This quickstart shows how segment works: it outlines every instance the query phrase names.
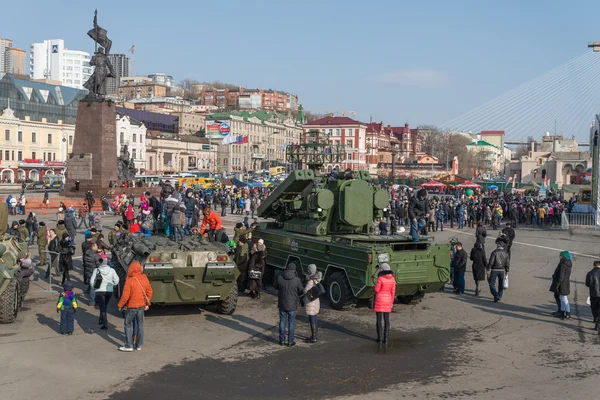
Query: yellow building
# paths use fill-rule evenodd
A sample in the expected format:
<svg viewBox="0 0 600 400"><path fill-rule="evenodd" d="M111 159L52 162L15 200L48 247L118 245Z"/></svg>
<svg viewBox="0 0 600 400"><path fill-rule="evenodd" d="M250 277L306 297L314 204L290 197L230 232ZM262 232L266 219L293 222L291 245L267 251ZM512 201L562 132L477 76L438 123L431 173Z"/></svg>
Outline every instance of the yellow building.
<svg viewBox="0 0 600 400"><path fill-rule="evenodd" d="M16 182L24 180L38 181L47 173L52 174L64 173L67 156L72 148L75 126L65 124L60 120L56 123L48 123L44 117L41 121L33 121L27 116L23 119L17 118L11 108L5 108L0 116L0 179L5 182Z"/></svg>

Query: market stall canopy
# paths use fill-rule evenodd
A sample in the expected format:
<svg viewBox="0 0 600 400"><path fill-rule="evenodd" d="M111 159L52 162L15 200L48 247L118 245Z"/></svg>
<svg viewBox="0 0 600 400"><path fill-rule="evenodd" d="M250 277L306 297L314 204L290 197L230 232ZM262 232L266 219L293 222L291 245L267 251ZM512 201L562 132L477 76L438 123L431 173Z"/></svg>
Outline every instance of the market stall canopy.
<svg viewBox="0 0 600 400"><path fill-rule="evenodd" d="M477 188L481 188L481 185L475 183L471 181L468 180L463 183L456 186L458 188L472 188L470 189Z"/></svg>
<svg viewBox="0 0 600 400"><path fill-rule="evenodd" d="M233 178L232 177L231 181L235 186L240 187L244 187L248 186L248 184L237 179Z"/></svg>
<svg viewBox="0 0 600 400"><path fill-rule="evenodd" d="M420 185L420 188L436 188L441 189L445 187L446 185L442 183L433 180L426 183Z"/></svg>
<svg viewBox="0 0 600 400"><path fill-rule="evenodd" d="M541 186L533 180L531 181L524 186L520 188L525 190L530 189L539 190Z"/></svg>
<svg viewBox="0 0 600 400"><path fill-rule="evenodd" d="M489 187L488 185L488 190L498 190L498 186L494 185L490 185Z"/></svg>

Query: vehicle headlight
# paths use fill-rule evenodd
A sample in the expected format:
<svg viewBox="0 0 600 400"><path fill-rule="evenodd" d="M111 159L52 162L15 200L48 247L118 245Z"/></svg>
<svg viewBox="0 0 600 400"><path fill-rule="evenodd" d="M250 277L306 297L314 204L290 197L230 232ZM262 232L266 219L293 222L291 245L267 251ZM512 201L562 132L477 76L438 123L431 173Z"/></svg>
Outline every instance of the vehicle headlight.
<svg viewBox="0 0 600 400"><path fill-rule="evenodd" d="M322 208L317 208L317 212L320 213L323 211Z"/></svg>
<svg viewBox="0 0 600 400"><path fill-rule="evenodd" d="M209 252L208 255L208 261L215 261L217 260L217 256L216 252Z"/></svg>
<svg viewBox="0 0 600 400"><path fill-rule="evenodd" d="M390 259L389 254L385 253L383 254L379 254L378 257L378 262L381 263L389 262Z"/></svg>

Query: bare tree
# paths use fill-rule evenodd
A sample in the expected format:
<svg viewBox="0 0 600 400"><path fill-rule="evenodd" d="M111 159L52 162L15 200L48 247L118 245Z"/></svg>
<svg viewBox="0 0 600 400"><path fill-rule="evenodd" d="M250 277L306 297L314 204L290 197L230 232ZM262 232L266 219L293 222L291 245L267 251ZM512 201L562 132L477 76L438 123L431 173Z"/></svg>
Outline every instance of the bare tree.
<svg viewBox="0 0 600 400"><path fill-rule="evenodd" d="M519 146L518 146L514 152L512 153L514 158L516 159L520 159L523 156L527 155L529 151L529 146L524 144Z"/></svg>

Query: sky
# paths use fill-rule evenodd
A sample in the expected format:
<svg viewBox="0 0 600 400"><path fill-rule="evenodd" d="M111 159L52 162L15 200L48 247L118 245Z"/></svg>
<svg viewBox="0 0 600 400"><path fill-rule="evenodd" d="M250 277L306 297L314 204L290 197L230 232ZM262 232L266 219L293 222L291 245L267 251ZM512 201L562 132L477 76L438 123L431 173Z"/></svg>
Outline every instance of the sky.
<svg viewBox="0 0 600 400"><path fill-rule="evenodd" d="M296 93L305 109L317 112L356 112L355 118L366 122L370 119L393 125L441 124L587 51L587 42L600 40L600 25L591 16L600 14L600 2L584 0L572 2L543 0L368 1L342 0L268 1L259 0L199 1L97 1L99 25L106 29L113 42L112 53L124 53L135 44L135 75L163 72L172 75L177 83L186 78L208 81L217 80L246 87L270 88ZM94 42L85 35L92 26L94 2L65 0L58 2L30 0L3 4L0 37L12 39L15 46L28 50L30 44L49 39L65 39L66 48L93 52Z"/></svg>

